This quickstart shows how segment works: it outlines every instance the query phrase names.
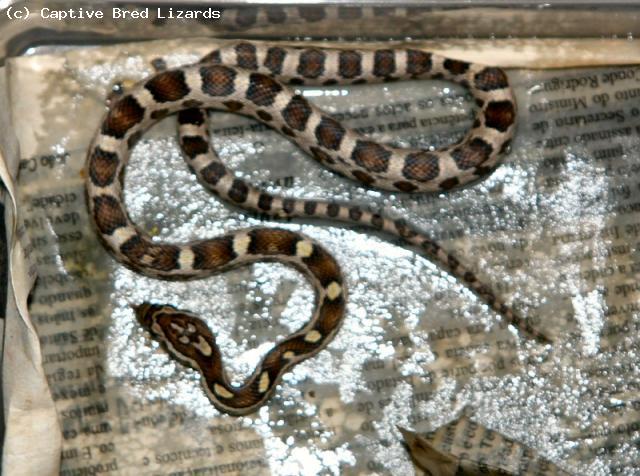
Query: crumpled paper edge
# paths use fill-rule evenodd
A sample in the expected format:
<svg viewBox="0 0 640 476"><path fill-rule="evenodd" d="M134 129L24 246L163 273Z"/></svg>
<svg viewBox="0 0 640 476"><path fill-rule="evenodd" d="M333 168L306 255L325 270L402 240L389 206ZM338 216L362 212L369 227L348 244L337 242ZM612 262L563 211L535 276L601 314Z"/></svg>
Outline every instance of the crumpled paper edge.
<svg viewBox="0 0 640 476"><path fill-rule="evenodd" d="M6 313L2 365L2 383L5 431L2 453L2 474L27 474L50 475L59 474L62 437L56 410L44 372L39 339L28 313L27 304L29 294L35 282L36 276L29 266L24 249L18 238L18 209L14 179L18 173L19 153L16 137L12 134L10 100L7 82L9 68L3 68L4 74L0 74L0 91L4 92L0 99L5 113L0 115L0 130L5 131L0 140L0 177L5 187L5 219L9 254Z"/></svg>

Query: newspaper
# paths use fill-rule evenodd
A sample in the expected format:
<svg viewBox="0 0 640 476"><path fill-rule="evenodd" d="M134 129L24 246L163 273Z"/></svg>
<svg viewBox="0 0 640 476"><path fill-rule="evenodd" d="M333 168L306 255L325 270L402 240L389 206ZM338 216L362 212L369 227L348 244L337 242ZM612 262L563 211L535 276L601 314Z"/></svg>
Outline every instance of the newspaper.
<svg viewBox="0 0 640 476"><path fill-rule="evenodd" d="M137 325L130 305L151 299L189 309L204 317L217 335L233 382L241 383L272 344L308 320L314 303L311 289L296 271L279 264L258 264L199 281L177 284L142 277L116 263L98 242L84 207L84 155L103 113L105 100L115 83L127 84L153 73L152 60L162 57L170 67L195 61L213 48L211 40L153 42L68 50L15 59L7 64L12 118L20 152L15 194L19 205L17 258L13 259L14 287L20 289L19 316L38 333L34 366L40 357L49 388L29 388L42 401L53 400L60 432L51 420L23 417L24 423L50 425L50 448L58 448L61 434L61 459L37 474L356 474L413 474L414 467L397 426L427 433L457 418L464 407L473 408L473 420L531 448L569 474L637 474L639 432L637 350L640 204L637 200L639 165L634 163L640 143L640 67L616 67L551 71L509 70L519 106L518 130L510 152L489 179L448 194L402 195L371 190L328 172L277 133L240 115L213 113L211 139L224 161L241 177L286 196L334 198L401 215L419 225L555 341L549 348L524 340L463 285L412 250L357 227L317 222L276 224L226 206L202 188L183 163L175 138L175 120L170 117L152 128L135 148L127 171L125 200L133 220L160 240L184 241L256 225L279 226L303 232L327 246L343 267L349 294L348 312L340 332L326 350L288 372L272 399L255 414L237 419L214 410L200 386L198 373L177 363ZM437 146L457 140L473 122L473 101L466 89L439 80L303 90L306 95L336 117L376 139L406 146ZM9 431L28 450L29 434L13 426ZM39 277L26 310L29 275ZM5 448L5 471L18 456Z"/></svg>
<svg viewBox="0 0 640 476"><path fill-rule="evenodd" d="M543 474L550 476L565 476L569 474L561 470L547 460L538 456L536 452L496 432L486 428L463 415L459 418L424 436L405 429L399 428L414 462L430 476L451 476L480 474L490 476L506 476L510 475L531 476Z"/></svg>

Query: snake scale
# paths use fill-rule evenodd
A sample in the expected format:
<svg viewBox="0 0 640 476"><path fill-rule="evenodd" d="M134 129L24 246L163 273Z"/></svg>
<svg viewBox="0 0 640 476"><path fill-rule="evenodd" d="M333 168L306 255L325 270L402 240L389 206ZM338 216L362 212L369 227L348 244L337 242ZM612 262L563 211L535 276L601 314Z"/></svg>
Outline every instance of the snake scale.
<svg viewBox="0 0 640 476"><path fill-rule="evenodd" d="M177 358L201 372L206 393L219 410L239 416L254 411L267 400L285 372L324 348L338 331L345 311L346 289L338 262L318 243L302 234L277 228L251 228L208 239L179 244L156 242L130 220L123 201L124 173L131 149L144 131L165 116L178 112L179 136L187 164L205 187L231 204L274 217L314 217L355 223L398 237L462 281L510 323L542 342L548 340L495 296L477 277L426 235L402 219L392 219L352 204L287 198L269 194L236 177L221 162L208 141L206 109L216 109L251 116L282 133L326 167L366 185L398 192L440 192L464 185L488 174L508 147L514 131L517 107L505 73L500 69L441 57L418 49L381 49L371 50L273 46L241 41L218 48L194 65L161 71L113 99L88 152L86 189L88 208L102 243L118 261L140 274L170 280L186 280L206 277L235 267L261 261L279 261L296 267L309 279L316 292L315 309L311 319L300 329L274 345L242 386L232 386L225 374L222 357L213 334L204 321L190 313L167 305L145 303L135 308L139 322ZM471 129L459 142L433 151L396 148L375 142L341 124L286 85L354 84L426 78L450 80L470 89L478 109Z"/></svg>

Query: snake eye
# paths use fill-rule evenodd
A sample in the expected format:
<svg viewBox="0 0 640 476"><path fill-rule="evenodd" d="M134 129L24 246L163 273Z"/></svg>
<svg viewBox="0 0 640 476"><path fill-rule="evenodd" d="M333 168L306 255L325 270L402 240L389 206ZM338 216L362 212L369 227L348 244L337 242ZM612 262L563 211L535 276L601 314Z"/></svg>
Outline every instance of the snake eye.
<svg viewBox="0 0 640 476"><path fill-rule="evenodd" d="M138 315L146 313L149 308L152 304L147 302L143 302L142 304L137 305L131 304L132 309L134 310L137 315Z"/></svg>
<svg viewBox="0 0 640 476"><path fill-rule="evenodd" d="M147 302L143 302L142 304L136 305L131 306L134 310L136 317L141 324L146 328L150 328L153 322L153 317L157 312L165 307L172 307L170 306L162 306L154 304Z"/></svg>

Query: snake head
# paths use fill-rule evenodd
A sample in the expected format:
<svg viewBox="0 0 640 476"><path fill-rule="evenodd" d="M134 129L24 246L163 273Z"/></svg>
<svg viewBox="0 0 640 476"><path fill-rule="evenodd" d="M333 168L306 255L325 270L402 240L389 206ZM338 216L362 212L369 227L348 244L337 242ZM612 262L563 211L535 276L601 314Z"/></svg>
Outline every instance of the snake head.
<svg viewBox="0 0 640 476"><path fill-rule="evenodd" d="M147 302L138 305L130 304L135 313L136 317L139 322L145 329L149 329L151 324L151 319L149 310L153 305Z"/></svg>
<svg viewBox="0 0 640 476"><path fill-rule="evenodd" d="M154 317L157 312L166 307L166 305L160 305L147 302L143 302L142 304L136 305L131 305L136 315L136 317L142 326L149 331L153 331L152 326L154 322Z"/></svg>

